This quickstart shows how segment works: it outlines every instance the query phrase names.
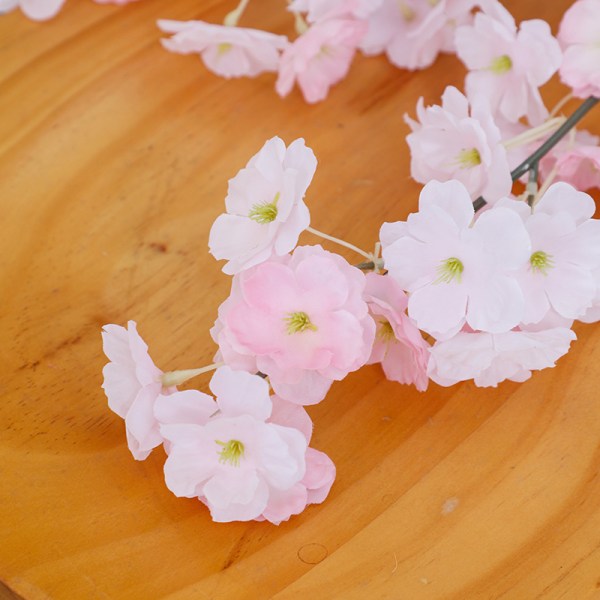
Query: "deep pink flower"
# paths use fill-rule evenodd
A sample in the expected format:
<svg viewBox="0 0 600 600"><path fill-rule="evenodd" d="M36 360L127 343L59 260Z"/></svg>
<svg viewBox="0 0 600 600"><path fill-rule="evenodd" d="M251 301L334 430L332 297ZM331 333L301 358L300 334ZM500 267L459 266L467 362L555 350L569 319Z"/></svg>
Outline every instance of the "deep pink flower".
<svg viewBox="0 0 600 600"><path fill-rule="evenodd" d="M349 265L341 256L325 251L319 246L297 247L293 255L263 263L234 277L231 296L219 310L219 317L211 333L219 345L222 359L235 368L248 368L250 361L255 369L268 375L275 392L286 400L302 404L313 404L323 399L332 381L341 379L364 364L369 357L376 327L361 296L365 285L365 277L359 270Z"/></svg>
<svg viewBox="0 0 600 600"><path fill-rule="evenodd" d="M556 360L568 352L570 344L576 337L573 331L567 328L554 328L541 331L512 331L496 334L480 332L472 333L461 332L450 339L437 342L431 349L431 356L429 364L429 375L433 381L444 386L449 386L461 381L473 379L478 387L496 387L498 383L507 380L521 382L531 378L531 370L539 370L555 366Z"/></svg>
<svg viewBox="0 0 600 600"><path fill-rule="evenodd" d="M583 98L590 96L600 96L600 27L600 0L578 0L566 11L559 28L558 38L564 49L563 61L560 67L560 78L567 85L573 88L574 95Z"/></svg>
<svg viewBox="0 0 600 600"><path fill-rule="evenodd" d="M158 20L158 27L164 32L174 34L171 38L161 40L162 45L168 50L182 54L199 53L207 68L219 75L228 78L245 76L254 77L261 73L277 71L281 52L289 43L286 37L254 29L211 24L200 21L186 21Z"/></svg>
<svg viewBox="0 0 600 600"><path fill-rule="evenodd" d="M493 119L485 98L480 96L470 101L454 87L448 86L442 97L442 106L435 105L425 108L421 97L417 106L418 122L404 116L412 131L406 139L411 151L411 176L417 181L424 184L434 179L439 181L458 180L466 187L473 199L482 196L490 203L508 195L512 187L512 183L506 150L501 141L501 134Z"/></svg>
<svg viewBox="0 0 600 600"><path fill-rule="evenodd" d="M156 407L156 415L162 422L160 432L169 443L169 454L164 468L167 486L177 496L200 498L208 505L213 520L220 522L245 521L258 518L267 509L271 495L275 498L293 488L305 477L307 440L300 431L268 421L272 408L268 383L259 376L223 367L215 372L210 384L211 391L216 395L216 403L210 397L198 398L198 404L204 405L192 415L188 404L183 411L177 395L168 398L160 397Z"/></svg>
<svg viewBox="0 0 600 600"><path fill-rule="evenodd" d="M105 325L102 334L104 352L110 361L103 369L104 382L102 386L107 396L109 407L125 421L128 446L135 459L144 460L154 448L163 442L154 413L154 406L159 395L173 393L176 388L163 388L161 381L163 372L155 366L147 351L148 347L139 335L134 321L129 321L127 329L113 324Z"/></svg>
<svg viewBox="0 0 600 600"><path fill-rule="evenodd" d="M263 147L234 178L229 181L228 193L225 201L227 213L218 216L211 229L209 239L210 252L218 259L226 259L230 261L222 268L225 273L234 274L269 259L273 255L285 255L297 245L299 234L310 225L310 213L303 199L316 169L317 162L312 150L306 147L303 139L294 140L288 148L278 136L266 141Z"/></svg>
<svg viewBox="0 0 600 600"><path fill-rule="evenodd" d="M279 74L276 84L276 92L283 97L288 96L296 80L306 101L312 103L323 100L327 95L330 87L344 78L348 72L358 44L366 31L366 22L349 18L331 18L315 23L284 50L279 66Z"/></svg>
<svg viewBox="0 0 600 600"><path fill-rule="evenodd" d="M400 286L392 277L371 273L366 275L367 283L364 297L368 304L370 312L378 326L372 352L367 364L381 363L386 377L390 380L406 384L415 384L418 390L425 391L428 385L427 366L429 358L429 345L423 338L418 328L405 313L408 303L408 298Z"/></svg>
<svg viewBox="0 0 600 600"><path fill-rule="evenodd" d="M475 16L474 24L457 28L455 38L457 54L470 71L466 78L467 97L472 98L476 93L488 96L493 111L512 122L526 115L532 125L539 124L548 114L539 93L539 87L548 81L560 66L562 55L558 42L552 37L549 25L543 20L532 20L522 22L518 31L514 22L506 10L504 19L496 19L481 12Z"/></svg>
<svg viewBox="0 0 600 600"><path fill-rule="evenodd" d="M531 253L529 237L519 216L509 209L493 207L481 214L472 226L474 212L471 197L459 181L440 182L432 181L423 188L419 200L419 211L408 216L408 221L382 225L381 237L385 267L389 272L409 294L408 314L419 327L437 337L452 335L466 323L474 329L496 333L512 329L522 320L524 309L523 293L513 276L517 269L526 263Z"/></svg>

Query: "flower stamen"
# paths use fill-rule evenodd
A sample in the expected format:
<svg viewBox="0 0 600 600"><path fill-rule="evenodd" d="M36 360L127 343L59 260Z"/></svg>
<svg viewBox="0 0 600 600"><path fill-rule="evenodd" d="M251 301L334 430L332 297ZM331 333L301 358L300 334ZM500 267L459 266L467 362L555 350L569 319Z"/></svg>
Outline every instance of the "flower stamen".
<svg viewBox="0 0 600 600"><path fill-rule="evenodd" d="M233 44L225 42L217 45L217 56L221 56L228 53L233 47Z"/></svg>
<svg viewBox="0 0 600 600"><path fill-rule="evenodd" d="M531 269L540 273L546 276L548 274L548 270L554 267L555 265L554 261L552 260L552 256L543 251L536 251L531 255L530 260Z"/></svg>
<svg viewBox="0 0 600 600"><path fill-rule="evenodd" d="M491 71L495 74L498 75L504 74L511 70L513 65L512 60L509 55L501 55L501 56L494 58L491 63L489 69Z"/></svg>
<svg viewBox="0 0 600 600"><path fill-rule="evenodd" d="M224 464L229 463L233 466L238 467L241 459L244 455L245 449L244 445L241 441L232 439L227 442L223 442L215 439L216 444L222 446L222 450L218 451L219 457L219 462Z"/></svg>
<svg viewBox="0 0 600 600"><path fill-rule="evenodd" d="M287 326L287 333L290 334L305 332L306 330L317 331L317 327L311 322L309 316L304 312L295 312L288 315L284 320Z"/></svg>
<svg viewBox="0 0 600 600"><path fill-rule="evenodd" d="M457 257L451 257L444 260L437 268L438 277L433 283L437 284L440 283L451 283L455 278L458 283L461 283L461 279L464 268L463 263Z"/></svg>
<svg viewBox="0 0 600 600"><path fill-rule="evenodd" d="M461 150L457 156L457 161L458 165L462 168L472 168L481 164L481 156L479 152L475 147L470 149L465 149Z"/></svg>
<svg viewBox="0 0 600 600"><path fill-rule="evenodd" d="M382 319L378 322L380 323L380 327L377 332L377 338L384 343L388 343L395 340L396 338L393 328L390 322L386 319Z"/></svg>
<svg viewBox="0 0 600 600"><path fill-rule="evenodd" d="M278 191L271 203L260 203L253 205L248 215L249 218L261 224L267 224L273 222L276 218L278 214L277 203L281 194Z"/></svg>

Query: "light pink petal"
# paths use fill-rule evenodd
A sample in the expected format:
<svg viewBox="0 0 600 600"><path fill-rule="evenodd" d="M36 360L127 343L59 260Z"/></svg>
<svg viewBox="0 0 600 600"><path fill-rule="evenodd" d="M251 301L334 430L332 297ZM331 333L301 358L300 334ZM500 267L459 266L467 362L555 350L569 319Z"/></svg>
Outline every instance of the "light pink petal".
<svg viewBox="0 0 600 600"><path fill-rule="evenodd" d="M163 439L159 431L158 424L154 415L154 405L160 388L155 386L148 386L140 390L125 417L125 422L128 434L129 447L134 457L138 460L143 460L153 448L161 444Z"/></svg>
<svg viewBox="0 0 600 600"><path fill-rule="evenodd" d="M331 379L324 377L318 373L313 371L306 371L300 379L294 383L288 383L271 377L271 384L276 394L280 396L284 399L295 404L308 405L316 404L323 400L328 392L333 382Z"/></svg>
<svg viewBox="0 0 600 600"><path fill-rule="evenodd" d="M216 370L209 384L211 391L217 398L217 404L224 416L233 417L247 414L261 421L265 421L271 415L272 405L269 395L269 385L262 377L242 371L234 371L226 365Z"/></svg>
<svg viewBox="0 0 600 600"><path fill-rule="evenodd" d="M258 451L258 457L261 467L261 472L271 487L285 490L301 480L305 472L305 456L307 445L306 439L300 431L290 428L273 424L263 430Z"/></svg>
<svg viewBox="0 0 600 600"><path fill-rule="evenodd" d="M273 408L269 422L285 427L293 428L299 430L305 437L308 444L312 435L313 423L305 409L300 405L284 400L276 395L272 396Z"/></svg>
<svg viewBox="0 0 600 600"><path fill-rule="evenodd" d="M318 504L324 501L328 494L332 486L336 476L336 469L334 464L330 458L324 453L309 447L306 453L306 473L301 483L306 486L308 493L307 502L310 504Z"/></svg>
<svg viewBox="0 0 600 600"><path fill-rule="evenodd" d="M202 484L213 475L218 467L217 454L213 451L214 441L204 440L203 444L189 445L181 445L175 444L171 449L164 466L165 480L167 486L176 496L192 498L202 495Z"/></svg>
<svg viewBox="0 0 600 600"><path fill-rule="evenodd" d="M218 407L212 397L197 390L187 390L183 391L179 391L169 395L159 395L154 406L154 415L157 421L163 424L189 423L193 424L204 425L208 420L216 411Z"/></svg>
<svg viewBox="0 0 600 600"><path fill-rule="evenodd" d="M408 314L417 324L419 328L432 333L449 331L461 323L465 316L467 308L467 292L461 284L441 282L427 285L413 292L409 297Z"/></svg>
<svg viewBox="0 0 600 600"><path fill-rule="evenodd" d="M21 9L29 18L40 21L49 19L55 16L60 10L65 0L20 0L20 5Z"/></svg>
<svg viewBox="0 0 600 600"><path fill-rule="evenodd" d="M265 519L276 525L288 520L293 515L300 514L305 508L307 504L307 491L305 486L299 483L286 490L278 490L274 488L270 490L268 503L262 515Z"/></svg>
<svg viewBox="0 0 600 600"><path fill-rule="evenodd" d="M508 331L520 323L524 315L524 300L522 291L516 280L509 277L497 275L470 292L466 321L474 329L496 333Z"/></svg>

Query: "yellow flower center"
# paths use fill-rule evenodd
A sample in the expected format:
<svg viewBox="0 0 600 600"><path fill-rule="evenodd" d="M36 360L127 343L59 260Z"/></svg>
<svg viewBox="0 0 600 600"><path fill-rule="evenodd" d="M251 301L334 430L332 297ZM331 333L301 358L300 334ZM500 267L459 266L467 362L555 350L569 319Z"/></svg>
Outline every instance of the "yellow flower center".
<svg viewBox="0 0 600 600"><path fill-rule="evenodd" d="M234 46L230 43L221 43L217 45L217 56L221 56L229 52L233 47Z"/></svg>
<svg viewBox="0 0 600 600"><path fill-rule="evenodd" d="M250 219L254 220L260 224L267 224L273 222L276 218L278 214L277 203L281 194L278 191L271 203L261 203L253 205L248 215Z"/></svg>
<svg viewBox="0 0 600 600"><path fill-rule="evenodd" d="M460 151L457 157L457 162L461 168L471 168L477 166L481 164L481 156L479 152L475 147L470 149L465 149Z"/></svg>
<svg viewBox="0 0 600 600"><path fill-rule="evenodd" d="M438 277L433 283L449 283L456 279L457 283L461 283L461 277L464 270L464 266L460 259L451 256L450 258L443 260L437 268Z"/></svg>
<svg viewBox="0 0 600 600"><path fill-rule="evenodd" d="M219 462L224 464L228 463L238 468L241 457L243 458L245 449L244 444L240 441L232 439L227 442L223 442L218 440L215 440L218 445L222 447L221 451L217 451L219 455Z"/></svg>
<svg viewBox="0 0 600 600"><path fill-rule="evenodd" d="M507 55L503 55L493 59L490 65L489 69L495 74L500 75L506 73L512 69L513 64L511 58Z"/></svg>
<svg viewBox="0 0 600 600"><path fill-rule="evenodd" d="M317 331L317 327L311 322L309 316L304 312L295 312L290 314L283 320L286 324L288 334L300 333L306 331L306 330Z"/></svg>
<svg viewBox="0 0 600 600"><path fill-rule="evenodd" d="M536 251L531 255L530 260L531 269L540 273L544 275L548 275L548 270L554 267L554 261L552 260L552 256L543 251Z"/></svg>
<svg viewBox="0 0 600 600"><path fill-rule="evenodd" d="M380 326L377 333L377 338L383 342L388 343L396 339L394 331L390 322L386 319L379 320Z"/></svg>

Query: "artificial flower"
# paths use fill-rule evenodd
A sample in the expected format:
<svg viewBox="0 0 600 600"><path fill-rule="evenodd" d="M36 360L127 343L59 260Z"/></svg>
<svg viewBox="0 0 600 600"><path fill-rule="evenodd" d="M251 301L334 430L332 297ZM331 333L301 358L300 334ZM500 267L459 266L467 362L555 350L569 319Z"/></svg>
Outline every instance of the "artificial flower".
<svg viewBox="0 0 600 600"><path fill-rule="evenodd" d="M210 252L218 259L225 259L229 261L223 268L224 273L234 274L267 260L273 255L281 256L288 253L296 246L300 233L310 225L310 213L303 199L316 169L317 162L312 150L307 148L303 139L295 140L288 148L278 136L266 141L262 148L234 178L229 181L228 192L225 202L227 213L220 215L211 228L209 239Z"/></svg>
<svg viewBox="0 0 600 600"><path fill-rule="evenodd" d="M521 382L531 378L531 371L553 367L557 359L568 352L570 344L576 337L573 331L567 328L554 328L541 331L511 331L494 334L482 332L460 332L450 339L436 342L432 348L428 372L432 380L443 386L449 386L461 381L473 379L478 387L496 387L498 383L507 380Z"/></svg>
<svg viewBox="0 0 600 600"><path fill-rule="evenodd" d="M372 352L367 364L380 363L388 380L406 384L414 384L418 390L425 391L428 385L427 366L429 358L429 344L423 339L419 330L413 322L405 313L408 303L408 298L398 283L391 277L370 273L366 277L367 283L364 296L377 326Z"/></svg>
<svg viewBox="0 0 600 600"><path fill-rule="evenodd" d="M432 181L423 188L419 200L419 212L409 215L407 222L383 225L381 236L385 266L391 276L409 293L408 314L420 328L436 337L452 335L466 323L474 329L495 333L510 330L522 320L524 309L523 293L512 275L527 261L531 253L529 237L518 215L509 209L492 207L479 216L473 225L474 211L470 195L460 182L451 180L443 183Z"/></svg>
<svg viewBox="0 0 600 600"><path fill-rule="evenodd" d="M476 13L473 25L459 26L456 31L455 42L458 56L469 70L465 81L468 98L480 93L488 97L493 113L497 112L512 123L526 116L531 124L537 125L547 117L547 111L540 96L538 88L549 80L560 66L562 56L559 44L552 35L548 24L541 20L523 21L518 31L514 21L505 10L507 16L501 20L484 13Z"/></svg>
<svg viewBox="0 0 600 600"><path fill-rule="evenodd" d="M307 447L305 456L306 470L303 479L288 490L281 490L271 489L267 505L261 516L257 520L265 519L277 525L304 510L307 505L321 503L327 496L335 478L336 472L335 466L327 455L311 447ZM304 408L298 405L286 401L276 396L272 396L273 409L268 422L277 424L281 426L294 428L302 433L309 445L312 434L312 423Z"/></svg>
<svg viewBox="0 0 600 600"><path fill-rule="evenodd" d="M234 277L231 295L219 312L219 318L211 332L220 349L222 359L235 368L247 368L250 360L256 370L269 375L271 384L278 395L287 400L301 404L313 404L322 400L333 380L339 380L365 363L370 354L375 332L375 325L362 298L365 282L364 275L340 256L326 251L319 246L303 246L297 248L292 255L263 263Z"/></svg>
<svg viewBox="0 0 600 600"><path fill-rule="evenodd" d="M479 3L474 0L442 0L427 3L416 0L383 0L378 9L368 16L369 28L360 45L362 51L369 55L378 54L385 51L391 63L398 67L412 70L425 68L433 63L440 52L450 52L454 50L454 31L458 25L466 24L472 21L471 11Z"/></svg>
<svg viewBox="0 0 600 600"><path fill-rule="evenodd" d="M303 479L306 469L305 459L307 444L305 436L295 429L267 422L272 410L268 384L259 376L223 367L215 372L209 387L216 397L211 407L194 419L187 415L184 421L176 423L172 413L180 412L177 397L159 402L156 413L170 421L160 426L161 433L169 443L169 453L164 469L167 486L176 496L201 498L208 506L213 520L220 522L246 521L258 518L267 508L270 495L290 490ZM205 418L210 409L213 415Z"/></svg>
<svg viewBox="0 0 600 600"><path fill-rule="evenodd" d="M128 447L136 460L144 460L156 446L160 445L163 441L158 424L154 416L154 406L157 399L161 394L170 394L175 391L175 387L163 388L161 381L163 372L157 368L148 353L148 347L138 333L135 321L129 321L127 328L112 324L104 325L102 335L104 352L110 361L103 369L104 382L102 386L108 399L109 408L125 420Z"/></svg>
<svg viewBox="0 0 600 600"><path fill-rule="evenodd" d="M562 140L540 161L540 172L543 179L552 176L554 180L569 183L580 191L584 191L593 188L600 188L600 139L586 131L577 131Z"/></svg>
<svg viewBox="0 0 600 600"><path fill-rule="evenodd" d="M157 25L163 32L173 34L171 38L161 40L162 45L168 50L182 54L198 53L208 69L223 77L228 78L245 76L254 77L261 73L277 71L281 52L289 43L286 37L255 29L211 24L201 21L186 21L158 20Z"/></svg>
<svg viewBox="0 0 600 600"><path fill-rule="evenodd" d="M290 45L284 51L280 60L276 91L282 98L288 95L297 81L306 101L312 103L323 100L327 95L330 87L344 78L348 72L358 44L365 33L367 25L364 21L351 18L330 18L316 23L311 26Z"/></svg>
<svg viewBox="0 0 600 600"><path fill-rule="evenodd" d="M501 134L493 119L485 98L480 96L472 100L471 105L465 96L455 87L449 86L444 92L441 106L424 107L423 98L419 99L417 106L417 121L404 117L413 131L406 139L411 151L411 176L417 181L424 184L431 180L446 181L451 179L460 180L474 199L482 195L489 204L508 195L512 187L512 183L506 150L501 141Z"/></svg>
<svg viewBox="0 0 600 600"><path fill-rule="evenodd" d="M565 51L559 73L562 81L573 89L573 94L578 97L585 98L589 96L600 97L600 0L578 0L565 13L559 27L558 38Z"/></svg>
<svg viewBox="0 0 600 600"><path fill-rule="evenodd" d="M600 264L600 221L591 218L595 211L595 203L590 196L565 183L557 183L550 186L535 206L533 213L522 203L503 201L502 205L520 212L531 240L531 253L528 261L514 274L525 296L525 309L522 320L525 324L539 322L551 308L562 317L572 319L582 316L592 304L596 291L596 285L593 272Z"/></svg>

